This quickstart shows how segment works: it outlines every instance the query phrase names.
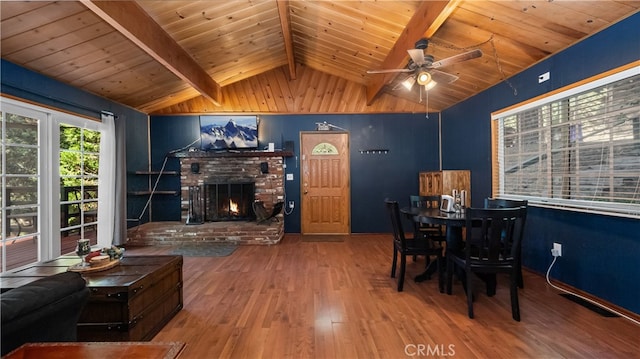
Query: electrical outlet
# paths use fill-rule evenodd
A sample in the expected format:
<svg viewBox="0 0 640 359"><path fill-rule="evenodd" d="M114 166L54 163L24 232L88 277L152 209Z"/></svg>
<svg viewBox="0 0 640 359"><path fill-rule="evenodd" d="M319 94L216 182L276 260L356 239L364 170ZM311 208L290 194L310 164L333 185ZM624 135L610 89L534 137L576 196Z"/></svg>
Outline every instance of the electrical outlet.
<svg viewBox="0 0 640 359"><path fill-rule="evenodd" d="M552 251L552 255L555 257L561 257L562 255L562 246L560 243L554 242L553 245Z"/></svg>
<svg viewBox="0 0 640 359"><path fill-rule="evenodd" d="M289 201L289 209L294 209L295 205L295 202L293 201Z"/></svg>

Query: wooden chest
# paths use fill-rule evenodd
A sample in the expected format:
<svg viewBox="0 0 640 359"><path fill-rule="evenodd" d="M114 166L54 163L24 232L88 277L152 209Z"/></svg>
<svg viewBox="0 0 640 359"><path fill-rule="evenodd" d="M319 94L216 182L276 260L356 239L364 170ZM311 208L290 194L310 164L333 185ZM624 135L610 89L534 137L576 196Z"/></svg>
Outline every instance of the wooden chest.
<svg viewBox="0 0 640 359"><path fill-rule="evenodd" d="M141 256L137 257L125 257L119 266L103 272L90 273L85 276L91 292L90 299L78 322L78 341L144 341L152 339L173 316L183 308L182 279L183 256Z"/></svg>
<svg viewBox="0 0 640 359"><path fill-rule="evenodd" d="M471 203L471 193L470 170L442 170L444 171L422 172L419 173L419 195L440 195L444 194L448 195L452 195L453 188L459 191L466 190L467 192L467 203Z"/></svg>
<svg viewBox="0 0 640 359"><path fill-rule="evenodd" d="M107 270L82 274L91 292L89 300L81 315L78 325L78 341L147 341L153 338L162 328L183 306L182 256L125 256L119 265ZM5 290L37 279L41 277L65 271L70 266L78 262L78 257L63 257L16 272L4 274L2 278L2 286Z"/></svg>

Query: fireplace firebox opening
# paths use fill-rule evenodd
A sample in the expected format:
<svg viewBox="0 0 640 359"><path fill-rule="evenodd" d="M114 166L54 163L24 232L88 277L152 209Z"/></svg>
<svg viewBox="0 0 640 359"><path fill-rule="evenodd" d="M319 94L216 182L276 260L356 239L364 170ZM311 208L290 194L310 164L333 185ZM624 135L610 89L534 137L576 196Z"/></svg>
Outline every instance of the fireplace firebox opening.
<svg viewBox="0 0 640 359"><path fill-rule="evenodd" d="M253 208L255 186L255 182L221 182L219 183L208 183L204 184L204 195L205 221L236 221L247 220L245 221L255 220L255 214Z"/></svg>

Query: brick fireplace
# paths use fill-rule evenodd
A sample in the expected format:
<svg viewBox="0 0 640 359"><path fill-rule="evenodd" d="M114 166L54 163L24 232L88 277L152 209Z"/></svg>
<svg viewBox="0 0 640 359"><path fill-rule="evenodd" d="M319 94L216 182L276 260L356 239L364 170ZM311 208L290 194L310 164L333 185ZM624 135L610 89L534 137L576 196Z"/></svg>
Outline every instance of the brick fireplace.
<svg viewBox="0 0 640 359"><path fill-rule="evenodd" d="M281 212L275 218L257 223L253 209L257 204L271 214L274 204L284 200L284 157L291 154L287 152L252 152L222 153L197 151L174 154L180 159L181 204L181 222L159 222L147 223L129 230L129 244L174 244L186 241L202 241L231 242L239 244L278 244L284 235L284 217ZM230 209L231 198L237 198L241 203L248 195L250 200L239 205L245 211L239 219L235 211Z"/></svg>

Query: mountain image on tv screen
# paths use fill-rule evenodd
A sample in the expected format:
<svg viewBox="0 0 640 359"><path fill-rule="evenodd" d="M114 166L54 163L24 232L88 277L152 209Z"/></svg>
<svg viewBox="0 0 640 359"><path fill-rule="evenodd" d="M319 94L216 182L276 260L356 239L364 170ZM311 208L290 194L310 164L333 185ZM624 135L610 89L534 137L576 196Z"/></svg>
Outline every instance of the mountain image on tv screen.
<svg viewBox="0 0 640 359"><path fill-rule="evenodd" d="M200 126L201 148L203 150L245 149L258 148L257 116L200 116Z"/></svg>

